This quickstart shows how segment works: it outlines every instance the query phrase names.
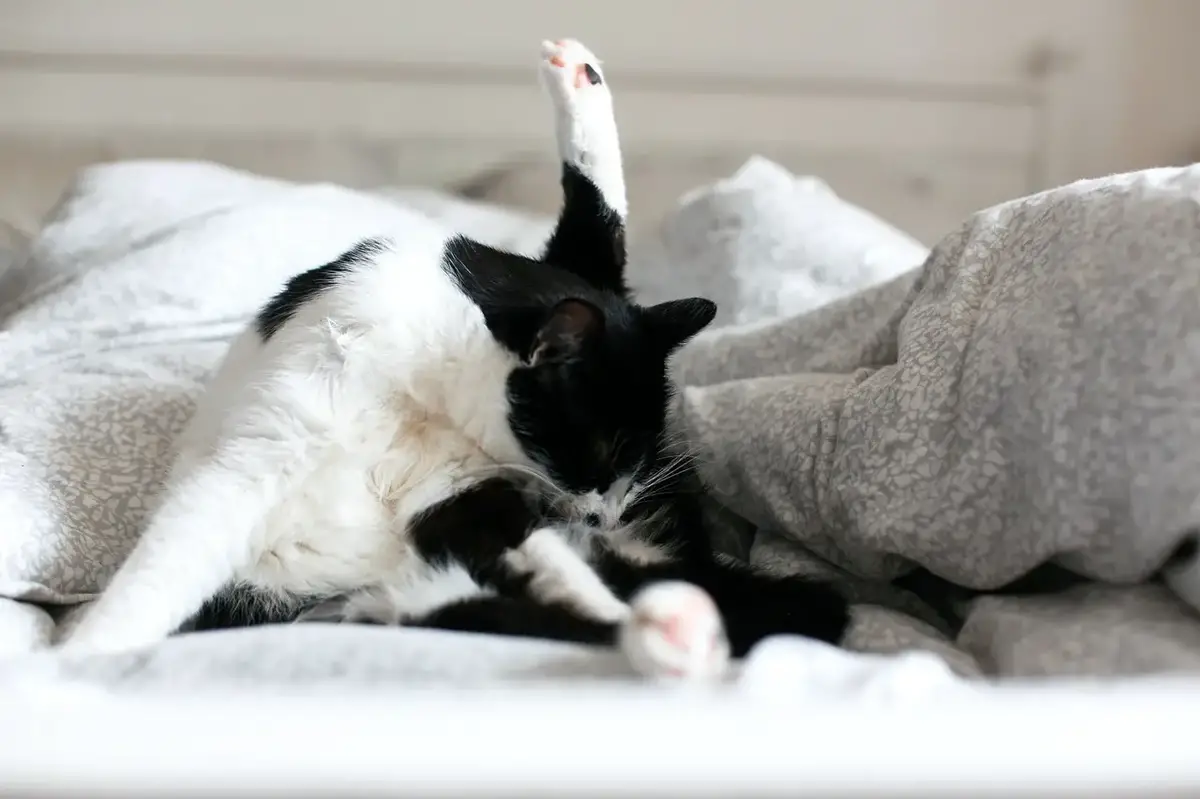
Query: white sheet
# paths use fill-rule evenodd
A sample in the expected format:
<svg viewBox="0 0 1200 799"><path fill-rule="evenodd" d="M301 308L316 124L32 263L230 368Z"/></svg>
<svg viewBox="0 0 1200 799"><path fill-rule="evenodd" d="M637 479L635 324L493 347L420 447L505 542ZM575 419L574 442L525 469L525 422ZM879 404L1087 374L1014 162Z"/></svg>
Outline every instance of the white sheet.
<svg viewBox="0 0 1200 799"><path fill-rule="evenodd" d="M205 693L164 690L133 696L64 676L52 654L0 663L0 792L167 794L276 790L294 795L325 794L351 786L361 794L436 787L458 795L609 790L642 796L657 793L829 795L836 788L862 795L996 793L1056 786L1062 795L1099 796L1102 788L1148 796L1151 788L1200 787L1200 740L1168 725L1200 716L1200 680L1145 680L1120 683L966 684L952 677L940 662L924 656L880 659L782 639L756 653L738 684L684 695L618 682L543 681L541 688L492 687L487 692L342 683L335 691L233 690ZM54 232L55 251L35 283L87 293L88 286L71 272L86 261L123 281L175 269L164 290L176 303L163 320L153 305L110 314L106 323L136 326L136 335L184 320L198 324L197 345L219 354L220 342L297 261L335 254L347 243L407 215L328 188L286 194L288 206L262 194L281 189L249 180L242 201L261 211L251 251L233 257L212 243L199 270L195 240L145 237L147 229L179 229L180 210L162 180L119 180L112 170L97 176L112 181L107 203L126 186L136 221L106 215L104 235L82 223L94 218L80 211ZM97 318L80 293L79 313L64 320L55 308L33 301L11 311L27 323L54 325L60 335L48 367L44 338L10 335L10 368L40 387L69 366L91 381L98 356L119 354L97 337ZM213 215L193 219L193 231L218 224L229 203L226 175L205 195L205 169L192 175L189 209L214 201ZM164 341L140 339L120 356L130 368L106 377L162 383L148 350ZM99 575L69 575L53 585L64 594L93 591ZM191 290L241 278L247 293L234 296ZM330 202L349 211L336 228L320 226ZM113 264L96 254L98 240L132 256ZM206 362L198 360L182 380L192 392ZM299 215L310 228L305 241L289 235Z"/></svg>
<svg viewBox="0 0 1200 799"><path fill-rule="evenodd" d="M408 791L459 796L601 794L640 796L680 794L814 796L1008 796L1034 791L1040 796L1149 796L1200 788L1200 739L1171 727L1200 713L1200 685L1167 678L1113 683L974 684L957 681L932 657L866 658L804 641L778 639L752 656L741 681L718 689L666 691L656 686L551 685L488 691L387 689L124 697L56 680L50 667L24 680L4 680L0 700L7 722L0 729L0 793L36 790L47 795L247 795L270 791L297 797L346 791L365 796Z"/></svg>

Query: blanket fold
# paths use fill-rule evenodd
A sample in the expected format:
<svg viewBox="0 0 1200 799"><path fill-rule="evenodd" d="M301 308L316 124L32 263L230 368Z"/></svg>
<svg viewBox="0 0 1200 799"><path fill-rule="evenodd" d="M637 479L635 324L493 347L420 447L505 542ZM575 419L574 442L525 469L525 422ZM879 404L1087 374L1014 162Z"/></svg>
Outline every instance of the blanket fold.
<svg viewBox="0 0 1200 799"><path fill-rule="evenodd" d="M940 653L959 673L1039 674L1200 668L1200 620L1170 589L1148 583L1200 521L1200 213L1200 167L1155 170L1077 183L979 212L928 253L900 233L881 231L831 193L757 161L733 179L684 202L657 247L635 249L630 275L655 301L724 285L730 319L757 318L761 309L809 311L705 333L680 353L673 369L680 383L677 413L731 532L724 547L770 569L827 574L842 582L858 604L847 647L875 652L918 647ZM83 175L24 260L4 274L0 302L0 517L14 534L0 538L0 596L65 604L95 596L132 545L166 465L170 442L233 331L301 264L321 263L368 235L396 235L433 221L521 250L543 239L548 220L504 218L322 186L297 186L200 164L142 163L100 167ZM984 591L1008 584L1049 564L1096 583L1044 596L953 596L932 612L916 586L938 582ZM803 296L824 304L814 309L780 301ZM758 528L748 552L736 528ZM939 612L952 604L962 630ZM928 572L931 581L892 582Z"/></svg>
<svg viewBox="0 0 1200 799"><path fill-rule="evenodd" d="M687 384L680 407L684 427L701 445L705 474L722 500L757 524L863 578L889 580L918 567L968 589L995 589L1052 562L1089 579L1120 585L1147 581L1200 520L1200 349L1200 167L1149 171L1077 183L980 212L939 244L919 270L801 317L745 328L724 329L698 340L679 367Z"/></svg>

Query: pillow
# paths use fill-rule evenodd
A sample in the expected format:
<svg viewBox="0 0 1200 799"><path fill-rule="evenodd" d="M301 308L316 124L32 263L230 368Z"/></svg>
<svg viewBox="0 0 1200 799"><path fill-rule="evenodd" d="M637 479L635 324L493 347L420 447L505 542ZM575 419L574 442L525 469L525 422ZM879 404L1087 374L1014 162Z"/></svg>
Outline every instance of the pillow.
<svg viewBox="0 0 1200 799"><path fill-rule="evenodd" d="M921 263L929 251L916 240L863 209L840 199L829 186L813 176L800 178L763 157L751 157L733 176L689 192L654 230L635 224L630 231L630 282L642 301L658 302L694 293L714 300L720 306L715 325L756 321L776 315L801 313L868 286L882 282ZM488 202L467 201L434 191L407 188L387 190L385 195L459 230L468 230L479 238L525 253L538 252L552 228L552 219L532 216ZM553 185L548 179L536 181L536 185Z"/></svg>
<svg viewBox="0 0 1200 799"><path fill-rule="evenodd" d="M719 304L717 324L753 323L770 317L803 313L919 266L929 252L923 245L862 208L839 198L826 184L814 177L799 178L769 160L755 156L731 177L685 195L678 209L666 218L658 235L636 243L630 275L644 299L657 301L678 297L684 291L709 297Z"/></svg>
<svg viewBox="0 0 1200 799"><path fill-rule="evenodd" d="M329 186L290 184L201 162L130 162L87 169L75 180L23 262L0 275L0 471L0 596L67 604L95 596L132 547L154 494L169 464L171 443L230 338L297 267L328 262L361 238L429 223L429 218L502 246L528 251L541 245L551 221L412 189L391 191L386 198ZM650 300L704 293L722 304L725 321L744 321L772 313L804 310L913 265L924 256L920 245L839 199L818 181L796 179L779 167L757 158L730 179L694 193L632 257L632 274Z"/></svg>

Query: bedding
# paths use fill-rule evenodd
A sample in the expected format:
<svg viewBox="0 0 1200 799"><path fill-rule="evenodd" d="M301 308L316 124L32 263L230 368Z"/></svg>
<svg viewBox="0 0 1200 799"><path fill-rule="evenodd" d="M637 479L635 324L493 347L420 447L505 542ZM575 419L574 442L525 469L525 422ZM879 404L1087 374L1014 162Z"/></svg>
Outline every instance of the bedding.
<svg viewBox="0 0 1200 799"><path fill-rule="evenodd" d="M1140 582L1173 547L1190 518L1188 421L1171 418L1178 389L1196 376L1173 338L1194 314L1196 169L1161 171L1082 183L979 213L932 251L840 199L827 187L756 158L733 177L687 196L658 232L632 241L632 274L649 299L704 292L721 302L724 325L681 353L679 419L702 446L728 534L719 540L767 568L830 573L858 598L846 651L784 637L762 644L723 687L679 694L637 684L618 654L567 644L415 630L305 625L178 636L146 651L71 660L43 650L57 619L97 593L131 545L178 428L228 339L297 263L317 263L366 234L436 221L500 245L528 251L542 241L550 221L412 188L370 194L266 179L205 163L135 162L90 168L79 175L38 237L0 278L0 733L0 792L155 794L256 791L389 793L420 787L466 793L592 790L820 795L1002 794L1150 796L1200 787L1200 751L1190 735L1145 735L1200 710L1195 676L1078 679L1197 668L1198 617L1165 588ZM924 566L982 588L1032 567L1045 558L1100 580L1052 596L986 597L962 605L963 625L943 625L923 597L881 589L875 580ZM1131 392L1138 415L1115 426L1121 446L1166 442L1142 459L1059 450L1060 431L1109 430L1115 391ZM456 745L466 727L496 743L462 771ZM1048 461L1034 484L1012 485L1022 452ZM1042 378L1080 401L1060 420ZM614 747L633 723L657 746ZM338 729L313 758L311 729ZM1105 370L1084 375L1071 367L1095 357ZM1075 270L1106 278L1072 286Z"/></svg>
<svg viewBox="0 0 1200 799"><path fill-rule="evenodd" d="M1193 253L1187 226L1200 171L1168 170L1082 183L981 212L932 251L839 198L825 185L754 158L732 178L688 195L658 233L632 242L631 275L650 301L699 292L719 301L725 327L704 335L681 354L679 419L699 445L728 530L725 544L769 568L829 572L858 599L848 649L886 653L919 648L936 654L960 675L1123 674L1200 666L1200 641L1194 613L1162 587L1141 584L1188 530L1188 419L1174 419L1167 399L1188 383L1187 359L1170 344L1188 322ZM176 433L230 337L298 264L321 263L364 236L437 221L498 245L528 251L544 240L550 221L411 188L368 195L332 186L295 184L195 162L126 162L83 171L24 258L0 276L0 509L8 533L0 544L0 626L9 652L44 645L53 612L95 596L132 544ZM880 589L878 581L922 566L970 587L992 588L1050 559L1100 582L1048 597L987 597L968 604L963 625L946 625L920 596ZM1055 450L1056 436L1113 427L1108 414L1117 400L1131 400L1142 416L1117 420L1124 454L1167 432L1168 443L1136 464L1159 469L1136 474L1130 458ZM1089 398L1066 419L1051 418L1062 396ZM482 661L498 665L508 653L540 642L505 643ZM1172 355L1175 368L1158 374L1146 365L1155 352ZM1082 374L1093 360L1123 377ZM1132 279L1142 290L1125 303L1121 287ZM1118 483L1117 501L1096 492ZM1088 269L1093 283L1071 282ZM204 639L215 653L224 637Z"/></svg>
<svg viewBox="0 0 1200 799"><path fill-rule="evenodd" d="M1144 585L1174 553L1186 554L1192 581L1198 568L1192 544L1200 517L1200 421L1189 398L1200 381L1194 331L1200 326L1200 167L1154 170L1077 183L981 211L943 239L920 268L807 314L701 336L678 359L684 429L702 448L705 475L718 500L765 531L753 558L797 570L810 552L856 576L887 580L921 568L957 586L996 589L1051 563L1092 583L1043 596L982 598L966 606L957 645L986 671L1004 676L1077 673L1110 674L1200 668L1200 628L1195 609L1158 585Z"/></svg>
<svg viewBox="0 0 1200 799"><path fill-rule="evenodd" d="M326 185L298 185L198 162L129 162L86 170L67 192L56 214L29 247L29 256L0 279L0 358L6 366L0 381L0 505L15 532L0 544L0 596L69 604L94 596L131 547L146 510L143 501L166 469L171 438L181 427L204 380L223 353L229 339L299 266L327 262L362 238L382 232L395 236L431 220L518 252L540 247L552 222L412 188L375 196ZM689 268L689 282L703 285L735 317L762 306L754 276L727 275L718 261ZM723 193L790 196L793 178L769 164L758 163L717 189ZM791 298L796 311L902 267L874 259L857 268L856 280L795 277L821 290ZM662 249L650 248L646 266L633 268L645 298L674 298L681 287L655 275ZM915 262L924 252L907 237L881 226L872 248L891 246ZM822 196L828 222L848 213L835 195L808 190L805 196Z"/></svg>
<svg viewBox="0 0 1200 799"><path fill-rule="evenodd" d="M919 658L887 658L886 669L834 650L814 652L799 641L776 641L753 655L741 682L717 693L561 679L487 690L408 687L394 680L344 684L337 690L308 681L283 687L272 682L183 691L166 679L158 690L134 694L101 691L83 681L15 679L0 682L0 699L11 722L0 726L0 790L14 795L155 797L178 796L478 795L739 796L906 796L1173 797L1193 795L1200 782L1200 760L1193 736L1146 734L1167 729L1196 708L1197 694L1178 681L1163 678L1113 684L1043 683L984 687L956 681ZM377 631L360 643L382 645L387 655L399 655L398 637ZM383 674L391 666L372 645L360 649ZM464 732L475 742L464 769ZM284 638L313 641L311 627ZM187 648L181 637L165 648Z"/></svg>

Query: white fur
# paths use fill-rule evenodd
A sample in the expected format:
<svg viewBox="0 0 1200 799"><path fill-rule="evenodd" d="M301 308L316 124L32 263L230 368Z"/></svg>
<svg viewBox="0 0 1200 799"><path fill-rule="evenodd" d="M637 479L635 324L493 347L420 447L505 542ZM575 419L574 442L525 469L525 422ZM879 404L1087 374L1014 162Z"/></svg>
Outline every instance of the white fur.
<svg viewBox="0 0 1200 799"><path fill-rule="evenodd" d="M608 205L623 219L627 217L628 209L622 160L611 92L597 57L581 43L571 38L542 43L543 60L540 73L555 112L556 137L561 160L575 166L596 185ZM588 63L604 80L594 85L584 81L579 85L577 69Z"/></svg>
<svg viewBox="0 0 1200 799"><path fill-rule="evenodd" d="M424 616L437 609L468 598L494 594L490 589L481 589L462 566L452 565L442 568L431 567L410 569L404 577L386 582L322 604L306 612L300 617L300 621L370 622L388 624L400 624L407 620Z"/></svg>
<svg viewBox="0 0 1200 799"><path fill-rule="evenodd" d="M478 309L448 277L441 266L445 236L433 232L406 236L402 246L378 256L375 266L352 271L341 284L309 302L264 345L251 330L236 341L179 443L180 451L161 505L134 552L66 642L70 648L123 648L151 643L167 635L231 578L284 594L338 593L366 586L409 586L429 570L412 551L404 533L412 516L448 495L471 474L503 464L530 465L508 427L505 378L516 362L491 336Z"/></svg>
<svg viewBox="0 0 1200 799"><path fill-rule="evenodd" d="M531 533L521 545L505 556L506 564L518 574L530 577L529 590L535 597L549 603L562 603L584 616L603 622L617 622L627 618L629 609L600 579L596 573L555 529L543 528Z"/></svg>
<svg viewBox="0 0 1200 799"><path fill-rule="evenodd" d="M351 271L336 285L306 303L264 344L255 330L246 330L233 344L177 444L177 456L159 505L141 539L100 598L67 629L63 649L113 651L153 644L172 632L224 585L236 579L275 593L283 603L296 596L349 594L306 612L303 617L401 621L485 592L460 566L433 567L414 553L406 533L413 516L499 466L534 469L509 429L506 378L517 361L492 338L478 309L442 269L447 235L433 227L409 230L370 265ZM652 675L715 676L723 650L690 650L707 645L721 629L701 620L696 643L665 642L651 621L696 615L698 588L679 583L653 587L636 599L633 615L583 560L595 534L625 555L641 562L661 562L669 553L641 541L618 522L626 503L648 488L623 479L603 495L573 498L574 515L598 514L602 527L579 534L540 528L506 557L509 566L530 576L531 590L541 599L566 603L588 617L621 624L620 642L638 671ZM599 62L577 41L543 44L542 76L554 106L560 155L594 182L622 219L627 211L620 153L608 84L575 83L579 64Z"/></svg>
<svg viewBox="0 0 1200 799"><path fill-rule="evenodd" d="M575 513L584 517L595 516L600 520L599 528L611 528L619 524L633 485L633 478L627 475L618 477L604 493L592 491L584 495L572 498Z"/></svg>
<svg viewBox="0 0 1200 799"><path fill-rule="evenodd" d="M648 565L667 562L673 554L668 547L647 542L642 537L633 535L634 531L627 526L623 526L610 530L601 530L596 533L596 537L605 540L613 550L625 559L635 564Z"/></svg>
<svg viewBox="0 0 1200 799"><path fill-rule="evenodd" d="M723 677L729 664L730 650L719 613L710 597L695 585L679 582L663 582L647 587L631 600L631 615L620 631L619 642L634 669L651 679L690 682L707 682Z"/></svg>
<svg viewBox="0 0 1200 799"><path fill-rule="evenodd" d="M604 78L599 59L581 43L573 39L562 39L554 42L544 41L539 73L554 114L557 149L561 160L574 166L597 187L606 203L623 222L628 211L621 153L613 106L613 98L605 78L598 85L579 80L579 69L587 63ZM594 491L584 495L565 495L560 499L558 511L579 522L594 515L600 520L599 528L608 529L619 525L621 513L634 496L631 476L618 478L603 494Z"/></svg>

